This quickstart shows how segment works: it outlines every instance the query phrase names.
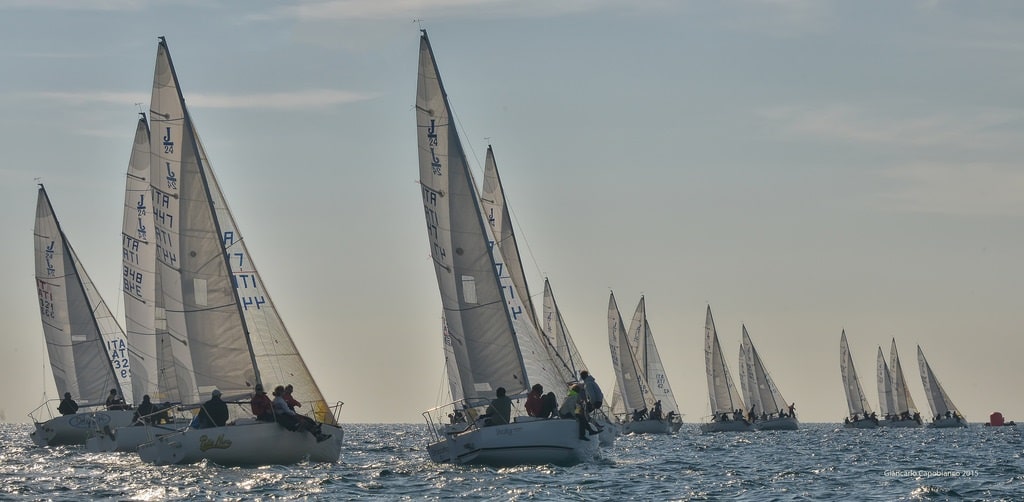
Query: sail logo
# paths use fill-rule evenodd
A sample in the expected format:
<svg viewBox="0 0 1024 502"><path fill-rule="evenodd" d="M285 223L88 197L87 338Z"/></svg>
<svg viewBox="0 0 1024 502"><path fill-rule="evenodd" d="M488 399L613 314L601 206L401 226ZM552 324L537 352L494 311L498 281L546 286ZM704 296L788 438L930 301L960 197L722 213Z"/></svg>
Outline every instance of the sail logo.
<svg viewBox="0 0 1024 502"><path fill-rule="evenodd" d="M177 180L175 174L171 168L170 162L165 162L166 165L167 175L166 179L167 183L167 188L172 189L177 189L176 184Z"/></svg>
<svg viewBox="0 0 1024 502"><path fill-rule="evenodd" d="M55 268L52 263L53 258L55 253L54 246L55 248L55 241L51 240L50 244L45 248L45 255L47 275L51 277L55 276Z"/></svg>
<svg viewBox="0 0 1024 502"><path fill-rule="evenodd" d="M171 128L167 126L165 136L163 137L163 141L164 153L174 153L174 143L171 139Z"/></svg>
<svg viewBox="0 0 1024 502"><path fill-rule="evenodd" d="M200 451L204 452L211 449L227 449L231 447L232 441L224 438L223 434L214 439L210 439L207 435L202 435L199 440Z"/></svg>
<svg viewBox="0 0 1024 502"><path fill-rule="evenodd" d="M431 166L434 175L438 176L442 175L442 166L440 160L436 155L434 147L438 146L438 138L436 128L435 119L430 119L430 125L427 130L427 134L428 144L432 147L430 148L431 156Z"/></svg>

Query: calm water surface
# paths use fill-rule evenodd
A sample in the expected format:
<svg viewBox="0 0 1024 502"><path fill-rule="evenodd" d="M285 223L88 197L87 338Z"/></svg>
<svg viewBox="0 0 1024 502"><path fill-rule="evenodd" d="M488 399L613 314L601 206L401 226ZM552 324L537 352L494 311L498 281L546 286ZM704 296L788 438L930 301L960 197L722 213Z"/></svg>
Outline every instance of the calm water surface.
<svg viewBox="0 0 1024 502"><path fill-rule="evenodd" d="M835 424L803 424L801 431L703 435L690 423L675 436L623 436L596 462L570 467L537 466L499 469L440 465L430 462L424 448L427 440L425 426L417 424L348 424L340 463L254 468L224 468L210 464L158 467L142 464L134 454L91 454L73 447L37 448L28 440L29 425L0 425L4 447L0 464L0 500L64 500L81 499L138 500L287 500L410 499L531 500L929 500L1024 500L1024 428L987 428L976 424L967 429L948 430L914 429L846 430Z"/></svg>

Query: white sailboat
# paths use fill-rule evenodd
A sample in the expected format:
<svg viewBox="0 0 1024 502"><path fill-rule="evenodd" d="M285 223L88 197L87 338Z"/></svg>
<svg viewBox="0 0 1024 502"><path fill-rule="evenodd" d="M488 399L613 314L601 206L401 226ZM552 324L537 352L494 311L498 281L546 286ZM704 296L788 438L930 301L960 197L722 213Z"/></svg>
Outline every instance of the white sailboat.
<svg viewBox="0 0 1024 502"><path fill-rule="evenodd" d="M195 406L215 389L221 391L225 401L248 402L255 384L294 384L296 399L309 405L314 418L330 438L319 441L310 433L289 431L278 424L254 421L244 405L231 407L233 420L226 427L190 428L142 444L138 450L143 461L159 464L190 463L205 459L223 465L291 464L303 461L334 462L340 458L342 431L317 386L277 312L231 214L186 107L165 40L161 37L157 53L150 115L154 133L150 144L156 257L156 276L167 325L158 326L172 343L162 355L189 367L179 367L177 391L181 402ZM183 386L190 373L193 384Z"/></svg>
<svg viewBox="0 0 1024 502"><path fill-rule="evenodd" d="M480 197L459 139L426 32L421 35L416 108L420 180L429 241L442 303L465 400L450 406L463 406L472 420L501 387L511 397L524 396L535 382L564 397L566 383L530 317L526 315L517 286L509 275L500 245L485 217ZM474 420L466 431L450 434L443 422L449 405L425 412L432 435L428 450L432 461L443 463L505 465L528 464L573 464L592 458L599 442L580 437L576 420L513 417L508 424L484 426Z"/></svg>
<svg viewBox="0 0 1024 502"><path fill-rule="evenodd" d="M170 348L173 340L168 337L166 329L156 329L166 324L162 296L158 293L156 271L156 254L151 183L150 151L151 135L145 114L138 121L126 177L122 238L123 293L134 402L141 403L148 395L150 402L162 410L170 408L172 402L180 402L178 387L186 389L194 386L191 370L191 360L176 363ZM136 451L139 445L160 436L183 429L191 421L185 417L173 417L168 411L166 417L143 417L127 427L100 427L86 439L86 449L93 452L108 451Z"/></svg>
<svg viewBox="0 0 1024 502"><path fill-rule="evenodd" d="M81 408L79 413L55 416L50 406L54 402L47 402L29 414L35 426L29 437L39 446L84 444L90 431L103 426L115 427L130 424L134 412L130 410L107 410L102 408L111 389L122 395L122 381L116 373L110 357L114 353L111 349L124 345L124 333L88 276L60 226L44 187L39 186L34 231L36 282L41 317L49 360L57 390L60 395L69 394ZM127 362L118 357L117 364L127 367Z"/></svg>
<svg viewBox="0 0 1024 502"><path fill-rule="evenodd" d="M673 433L676 422L675 417L678 412L673 401L670 405L675 413L668 420L664 416L651 419L650 414L658 400L652 391L648 378L647 370L631 340L631 335L634 331L625 328L613 293L610 293L608 308L608 335L613 368L616 374L616 383L611 406L613 414L621 420L623 433ZM640 330L636 339L646 351L647 344L643 337L643 325L637 323L643 321L634 317L634 322ZM638 315L642 317L643 299L638 308Z"/></svg>
<svg viewBox="0 0 1024 502"><path fill-rule="evenodd" d="M908 389L894 338L891 344L889 369L891 373L891 379L893 403L892 415L882 421L881 425L887 427L914 428L923 426L921 418Z"/></svg>
<svg viewBox="0 0 1024 502"><path fill-rule="evenodd" d="M707 380L708 384L711 414L711 421L700 425L702 432L754 431L756 427L743 416L745 408L742 400L733 382L724 357L714 324L710 306L708 306L706 314L705 337L704 345Z"/></svg>
<svg viewBox="0 0 1024 502"><path fill-rule="evenodd" d="M784 398L772 379L752 342L744 325L742 325L742 340L740 348L739 377L744 397L756 417L755 426L760 430L796 430L800 427L795 413Z"/></svg>
<svg viewBox="0 0 1024 502"><path fill-rule="evenodd" d="M889 420L894 415L896 407L895 402L895 398L893 393L894 387L892 381L892 373L880 346L879 345L877 353L877 383L879 398L879 410L884 420Z"/></svg>
<svg viewBox="0 0 1024 502"><path fill-rule="evenodd" d="M849 414L844 420L844 428L875 428L879 426L879 422L868 401L858 378L849 348L845 331L843 330L840 343L840 367Z"/></svg>
<svg viewBox="0 0 1024 502"><path fill-rule="evenodd" d="M933 421L929 423L927 427L936 428L968 427L967 420L959 411L953 403L939 382L923 353L922 348L917 346L918 363L922 381L933 417Z"/></svg>

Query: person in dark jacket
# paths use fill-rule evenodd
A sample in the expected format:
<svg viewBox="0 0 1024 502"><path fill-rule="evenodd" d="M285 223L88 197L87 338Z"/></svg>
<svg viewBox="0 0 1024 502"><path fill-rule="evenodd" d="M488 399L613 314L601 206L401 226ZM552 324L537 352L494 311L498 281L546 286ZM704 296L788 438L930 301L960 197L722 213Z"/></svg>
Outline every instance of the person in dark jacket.
<svg viewBox="0 0 1024 502"><path fill-rule="evenodd" d="M203 404L196 418L193 422L193 426L197 428L220 427L226 425L228 414L227 404L221 398L221 391L214 389L211 394L211 398Z"/></svg>
<svg viewBox="0 0 1024 502"><path fill-rule="evenodd" d="M496 398L491 402L483 416L486 420L484 425L501 425L511 423L511 412L512 402L510 398L506 396L506 391L504 387L498 387L496 391Z"/></svg>
<svg viewBox="0 0 1024 502"><path fill-rule="evenodd" d="M77 413L79 406L72 398L70 392L66 392L62 400L59 405L58 410L62 415L69 415Z"/></svg>
<svg viewBox="0 0 1024 502"><path fill-rule="evenodd" d="M151 423L153 417L151 415L157 411L156 406L152 403L148 394L143 396L142 402L138 405L133 418L133 423L141 424L142 423Z"/></svg>

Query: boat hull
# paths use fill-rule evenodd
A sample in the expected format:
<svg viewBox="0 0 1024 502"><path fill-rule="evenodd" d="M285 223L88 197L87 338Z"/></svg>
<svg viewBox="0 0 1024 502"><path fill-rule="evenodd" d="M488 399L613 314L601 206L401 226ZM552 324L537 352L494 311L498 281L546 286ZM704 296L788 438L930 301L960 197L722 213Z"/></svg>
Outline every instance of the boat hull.
<svg viewBox="0 0 1024 502"><path fill-rule="evenodd" d="M928 424L927 427L932 428L965 428L969 426L966 421L959 418L947 418L943 417Z"/></svg>
<svg viewBox="0 0 1024 502"><path fill-rule="evenodd" d="M187 421L178 424L158 425L136 425L114 428L103 428L90 433L85 443L86 450L92 452L135 452L141 444L152 441L162 436L182 431L188 425Z"/></svg>
<svg viewBox="0 0 1024 502"><path fill-rule="evenodd" d="M461 433L449 435L427 446L431 460L438 463L469 464L487 465L496 467L520 465L542 465L551 464L565 466L573 465L593 459L597 454L598 441L592 440L583 441L578 438L578 425L575 419L544 419L529 421L520 421L510 424L473 428Z"/></svg>
<svg viewBox="0 0 1024 502"><path fill-rule="evenodd" d="M675 431L673 422L665 420L643 420L641 421L629 421L623 425L623 434L671 434Z"/></svg>
<svg viewBox="0 0 1024 502"><path fill-rule="evenodd" d="M341 427L322 425L322 432L333 436L319 443L309 432L296 432L290 431L275 423L251 422L205 429L189 429L159 437L153 441L139 445L138 450L141 459L145 462L158 465L187 464L205 460L227 466L288 465L305 461L320 462L335 462L339 460L343 434Z"/></svg>
<svg viewBox="0 0 1024 502"><path fill-rule="evenodd" d="M724 421L722 422L713 422L701 424L700 428L702 432L706 433L725 432L747 432L756 430L755 425L742 421Z"/></svg>
<svg viewBox="0 0 1024 502"><path fill-rule="evenodd" d="M770 419L756 422L755 425L758 430L799 430L799 421L794 417L778 417Z"/></svg>
<svg viewBox="0 0 1024 502"><path fill-rule="evenodd" d="M35 444L39 446L84 445L90 433L103 427L115 428L130 425L134 417L134 410L107 410L101 411L60 416L41 423L36 422L34 431L30 433L30 437Z"/></svg>

